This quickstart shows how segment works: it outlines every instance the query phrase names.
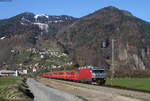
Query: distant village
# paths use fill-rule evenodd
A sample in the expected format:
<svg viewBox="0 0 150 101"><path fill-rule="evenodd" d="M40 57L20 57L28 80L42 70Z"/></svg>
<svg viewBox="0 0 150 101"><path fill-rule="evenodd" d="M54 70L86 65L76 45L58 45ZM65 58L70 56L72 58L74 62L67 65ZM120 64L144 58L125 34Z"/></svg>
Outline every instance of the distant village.
<svg viewBox="0 0 150 101"><path fill-rule="evenodd" d="M27 64L24 68L23 63L17 64L18 69L16 70L0 70L0 76L12 76L27 75L29 73L33 73L38 71L51 68L51 69L60 68L66 65L72 65L72 62L70 61L66 61L66 63L59 65L54 65L44 66L39 64L38 62L33 64L28 65ZM52 49L44 48L41 50L34 48L30 48L25 50L27 51L25 52L29 52L33 54L38 54L40 59L44 59L46 57L55 57L59 58L64 57L68 57L68 55L64 53L63 53L58 49ZM18 49L13 49L12 48L11 53L16 55L17 54L23 54L23 51L17 50Z"/></svg>

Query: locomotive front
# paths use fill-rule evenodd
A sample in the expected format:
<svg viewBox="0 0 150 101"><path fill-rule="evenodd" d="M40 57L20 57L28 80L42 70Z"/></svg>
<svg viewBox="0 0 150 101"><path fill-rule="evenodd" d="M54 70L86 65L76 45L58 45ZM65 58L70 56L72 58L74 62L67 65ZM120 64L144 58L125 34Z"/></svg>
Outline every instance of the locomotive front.
<svg viewBox="0 0 150 101"><path fill-rule="evenodd" d="M106 74L106 69L101 67L102 68L98 67L94 67L91 69L92 75L92 83L100 84L101 85L105 84L106 80L107 72Z"/></svg>

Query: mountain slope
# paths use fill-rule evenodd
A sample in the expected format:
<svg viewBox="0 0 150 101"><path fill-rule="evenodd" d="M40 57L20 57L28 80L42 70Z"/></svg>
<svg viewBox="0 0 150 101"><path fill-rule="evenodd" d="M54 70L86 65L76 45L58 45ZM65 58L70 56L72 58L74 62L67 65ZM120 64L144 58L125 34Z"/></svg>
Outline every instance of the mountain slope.
<svg viewBox="0 0 150 101"><path fill-rule="evenodd" d="M75 64L78 64L83 66L87 65L106 66L110 66L111 64L112 44L112 39L114 39L115 48L114 52L115 56L115 66L117 69L117 71L122 71L127 72L130 70L145 70L150 69L150 63L148 62L150 59L150 27L150 23L144 21L132 15L130 12L126 11L110 6L111 7L106 7L91 14L87 16L81 18L76 21L71 25L64 30L64 29L58 32L57 36L56 36L60 43L64 45L66 50L67 50L74 59Z"/></svg>
<svg viewBox="0 0 150 101"><path fill-rule="evenodd" d="M77 19L72 17L64 15L60 16L51 16L43 14L38 14L38 15L28 12L26 12L15 16L8 19L0 20L0 49L1 47L0 54L0 64L2 68L4 66L2 65L11 64L16 64L14 60L14 56L12 55L11 50L14 50L20 48L31 48L37 46L39 41L42 39L48 40L50 39L54 40L53 36L57 33L57 31L67 26L71 23ZM43 40L41 43L44 42Z"/></svg>
<svg viewBox="0 0 150 101"><path fill-rule="evenodd" d="M76 19L70 16L64 16L66 15L61 16L57 16L41 15L43 14L39 15L36 15L32 13L26 12L21 14L20 14L11 18L3 20L0 20L0 37L8 37L16 35L18 35L26 33L37 34L46 33L50 35L53 34L55 34L57 30L58 30L64 26L68 26L67 25L75 20Z"/></svg>

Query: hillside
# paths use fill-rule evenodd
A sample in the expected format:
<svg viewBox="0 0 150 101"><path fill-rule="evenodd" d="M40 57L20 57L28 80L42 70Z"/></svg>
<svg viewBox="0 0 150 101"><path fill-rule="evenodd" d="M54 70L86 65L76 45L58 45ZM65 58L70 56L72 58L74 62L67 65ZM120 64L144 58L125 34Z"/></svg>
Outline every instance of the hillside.
<svg viewBox="0 0 150 101"><path fill-rule="evenodd" d="M141 72L146 71L150 69L150 62L149 64L150 56L150 37L150 23L149 23L138 18L132 15L130 12L126 11L110 6L111 7L106 7L91 14L83 17L79 19L65 29L61 30L56 36L58 41L62 44L72 57L74 61L74 63L83 66L87 65L104 66L111 68L112 44L112 39L114 39L115 48L114 52L115 56L115 64L116 72L123 72L127 75L129 74L129 71L143 71Z"/></svg>
<svg viewBox="0 0 150 101"><path fill-rule="evenodd" d="M22 52L22 50L27 50L31 48L37 48L36 46L40 45L39 44L39 43L44 44L46 44L46 40L54 40L53 36L57 33L57 31L65 27L77 19L70 16L63 15L59 16L52 16L44 14L35 14L28 12L26 12L15 16L8 19L0 20L0 49L1 47L0 54L0 67L9 68L17 67L18 62L14 59L16 58L16 52L14 55L11 51L15 51L20 52L21 51L21 53L17 53L17 54L24 54L24 52ZM37 50L41 50L39 47ZM45 40L45 41L41 41L41 40ZM24 58L23 56L22 58Z"/></svg>

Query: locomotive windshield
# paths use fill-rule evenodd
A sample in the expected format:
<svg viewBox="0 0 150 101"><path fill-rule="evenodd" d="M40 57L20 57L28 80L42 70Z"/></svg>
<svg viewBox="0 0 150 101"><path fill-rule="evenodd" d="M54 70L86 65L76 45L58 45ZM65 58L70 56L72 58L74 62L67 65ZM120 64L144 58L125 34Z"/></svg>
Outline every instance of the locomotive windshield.
<svg viewBox="0 0 150 101"><path fill-rule="evenodd" d="M92 73L98 74L106 72L103 70L93 70Z"/></svg>

